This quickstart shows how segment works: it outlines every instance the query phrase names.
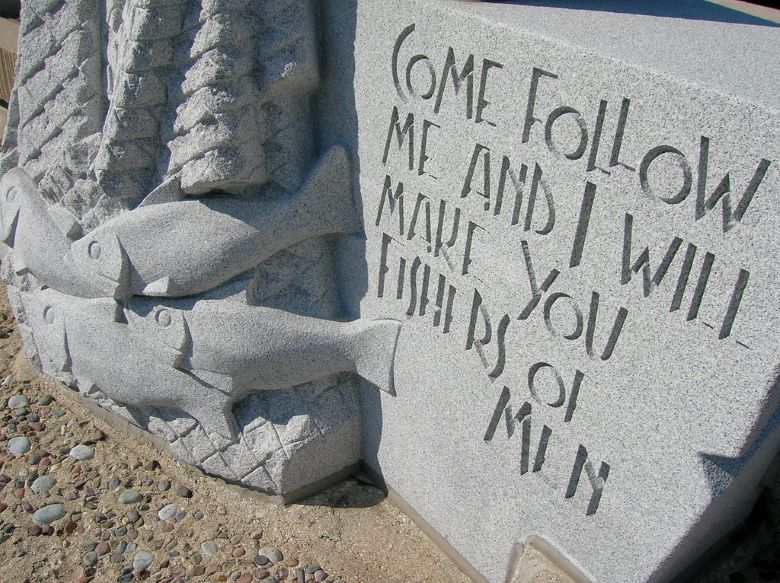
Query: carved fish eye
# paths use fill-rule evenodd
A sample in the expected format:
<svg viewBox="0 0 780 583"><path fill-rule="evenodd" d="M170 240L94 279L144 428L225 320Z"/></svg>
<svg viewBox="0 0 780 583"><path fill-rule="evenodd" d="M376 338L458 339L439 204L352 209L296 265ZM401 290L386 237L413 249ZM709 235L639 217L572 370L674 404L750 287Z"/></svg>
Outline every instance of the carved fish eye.
<svg viewBox="0 0 780 583"><path fill-rule="evenodd" d="M14 202L17 196L17 192L15 187L11 187L7 192L6 194L6 198L8 202Z"/></svg>
<svg viewBox="0 0 780 583"><path fill-rule="evenodd" d="M101 254L102 250L100 243L96 241L92 241L88 246L87 251L90 258L96 261L100 259Z"/></svg>
<svg viewBox="0 0 780 583"><path fill-rule="evenodd" d="M54 322L56 316L56 312L54 307L50 306L46 306L43 311L43 317L46 322L50 324Z"/></svg>
<svg viewBox="0 0 780 583"><path fill-rule="evenodd" d="M172 322L172 318L169 310L165 309L161 309L156 312L155 317L156 321L164 328L166 328L170 326Z"/></svg>

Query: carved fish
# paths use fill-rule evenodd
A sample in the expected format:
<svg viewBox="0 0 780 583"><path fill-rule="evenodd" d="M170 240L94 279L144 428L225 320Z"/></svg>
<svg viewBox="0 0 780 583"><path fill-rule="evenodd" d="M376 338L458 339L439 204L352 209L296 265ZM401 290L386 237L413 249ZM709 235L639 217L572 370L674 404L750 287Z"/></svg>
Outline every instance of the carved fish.
<svg viewBox="0 0 780 583"><path fill-rule="evenodd" d="M257 265L278 251L306 239L332 234L360 232L361 226L352 201L348 158L343 148L334 147L326 155L302 189L290 197L266 202L239 196L213 196L186 200L175 182L167 182L151 193L139 207L118 216L73 243L65 236L52 215L29 177L19 168L7 172L0 183L0 225L2 238L14 251L14 265L19 272L29 271L48 286L69 295L89 298L104 297L122 298L131 295L178 297L205 292Z"/></svg>
<svg viewBox="0 0 780 583"><path fill-rule="evenodd" d="M58 225L58 220L62 223L62 217L53 216L45 202L40 196L33 182L21 168L14 168L6 173L0 181L0 225L2 241L13 249L13 265L18 274L30 272L49 286L68 294L86 297L105 297L111 295L112 286L103 285L92 276L91 272L81 270L71 257L71 242Z"/></svg>
<svg viewBox="0 0 780 583"><path fill-rule="evenodd" d="M282 200L265 202L238 196L214 196L155 203L175 197L175 193L153 192L148 202L100 226L72 245L73 258L83 270L92 270L104 284L114 286L114 296L135 295L178 297L204 292L257 265L278 251L306 239L332 234L360 232L361 228L352 200L347 155L343 148L335 147L329 151L300 191Z"/></svg>
<svg viewBox="0 0 780 583"><path fill-rule="evenodd" d="M212 380L219 375L242 396L249 390L257 391L291 387L338 372L354 372L390 394L394 394L392 366L400 322L393 320L363 320L340 322L303 316L267 307L250 306L239 302L211 300L169 302L163 305L145 298L132 298L125 312L128 324L140 340L153 343L156 356L170 365L189 370L202 378L207 370Z"/></svg>
<svg viewBox="0 0 780 583"><path fill-rule="evenodd" d="M63 295L51 289L42 289L30 295L28 314L39 351L54 372L72 372L81 387L95 387L116 401L138 407L164 407L182 410L198 420L206 429L234 439L237 431L231 407L251 391L285 389L338 372L356 372L383 390L393 393L393 359L401 323L393 320L337 322L305 317L269 308L253 307L234 302L200 301L188 311L156 304L152 300L134 299L131 307L125 310L128 324L115 321L116 302L110 299L84 299Z"/></svg>

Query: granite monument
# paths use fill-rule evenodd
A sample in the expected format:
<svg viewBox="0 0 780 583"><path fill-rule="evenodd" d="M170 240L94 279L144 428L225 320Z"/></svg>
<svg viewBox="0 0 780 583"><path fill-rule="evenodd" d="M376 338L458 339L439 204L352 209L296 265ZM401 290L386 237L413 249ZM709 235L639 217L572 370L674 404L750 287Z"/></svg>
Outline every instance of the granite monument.
<svg viewBox="0 0 780 583"><path fill-rule="evenodd" d="M780 448L780 280L776 257L780 236L780 106L777 83L779 28L773 22L705 2L468 2L453 0L202 0L48 0L24 5L19 59L0 174L0 226L6 248L2 268L28 352L48 373L166 440L179 457L228 480L286 497L361 460L435 531L476 580L500 583L523 571L514 564L527 544L544 551L578 581L667 581L681 575L747 515Z"/></svg>

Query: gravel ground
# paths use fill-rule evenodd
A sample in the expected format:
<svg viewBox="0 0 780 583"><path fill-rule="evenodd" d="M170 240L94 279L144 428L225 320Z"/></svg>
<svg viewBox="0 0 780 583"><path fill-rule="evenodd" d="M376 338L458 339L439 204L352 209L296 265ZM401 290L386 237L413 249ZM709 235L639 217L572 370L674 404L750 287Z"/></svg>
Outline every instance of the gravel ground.
<svg viewBox="0 0 780 583"><path fill-rule="evenodd" d="M26 359L3 288L0 292L0 565L0 582L116 582L145 581L167 583L187 581L373 583L468 583L468 579L407 517L385 500L381 491L358 479L350 479L298 504L283 507L257 499L181 463L145 442L137 441L92 415L70 390L42 376ZM780 478L764 493L743 532L706 565L694 580L698 583L748 583L780 580ZM533 582L565 580L541 574L529 576Z"/></svg>

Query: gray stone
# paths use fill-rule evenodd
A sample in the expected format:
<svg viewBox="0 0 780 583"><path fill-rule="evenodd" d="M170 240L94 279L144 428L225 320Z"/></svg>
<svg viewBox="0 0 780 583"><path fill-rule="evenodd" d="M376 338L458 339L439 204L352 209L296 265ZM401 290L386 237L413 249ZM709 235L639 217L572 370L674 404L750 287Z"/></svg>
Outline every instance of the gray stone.
<svg viewBox="0 0 780 583"><path fill-rule="evenodd" d="M42 493L46 493L56 484L56 480L53 476L49 475L44 475L37 478L32 482L31 487L32 492L38 494Z"/></svg>
<svg viewBox="0 0 780 583"><path fill-rule="evenodd" d="M343 322L331 259L332 235L359 234L361 227L353 193L354 175L347 152L335 142L317 151L317 123L311 97L322 85L314 3L297 0L281 11L274 2L243 7L226 1L212 14L199 15L199 6L171 5L160 20L122 21L113 29L99 11L84 10L88 0L72 0L53 18L23 10L21 28L38 27L49 38L71 38L72 51L25 36L20 40L19 81L10 108L7 153L0 166L3 194L2 237L11 248L2 264L14 308L31 332L27 348L47 373L97 399L101 405L132 420L148 419L148 429L165 437L180 458L227 478L283 496L358 462L359 408L350 372L365 376L380 388L392 391L392 355L399 323ZM334 420L313 422L326 387L346 402ZM201 342L197 329L213 330L212 319L224 323L227 342ZM307 397L292 405L287 393L251 399L258 390L292 388ZM284 453L277 429L297 446L290 463L266 463ZM215 67L203 54L223 48L233 57ZM122 315L112 298L123 300L132 295L159 298L138 300ZM174 95L167 92L170 71L178 67L183 83ZM233 53L236 34L253 47L252 55ZM252 338L278 339L290 356L275 354L273 344L252 342ZM277 418L291 421L273 426L265 415L268 405L281 409ZM239 430L269 449L255 450L237 438ZM185 22L197 22L211 33L197 36ZM137 51L114 50L119 43L131 42ZM172 60L180 54L197 55L190 63ZM174 299L185 295L197 300L195 306ZM165 227L172 218L182 227L173 231ZM220 366L198 370L200 360ZM227 306L236 310L232 317L222 318ZM217 190L226 196L198 198ZM106 54L95 54L94 46L106 46ZM52 95L48 83L63 88ZM264 373L262 361L274 370Z"/></svg>
<svg viewBox="0 0 780 583"><path fill-rule="evenodd" d="M139 493L133 490L125 490L119 497L119 501L124 504L133 504L141 501L143 498Z"/></svg>
<svg viewBox="0 0 780 583"><path fill-rule="evenodd" d="M98 559L97 553L94 551L87 551L82 557L82 565L86 567L90 567L95 565L97 563Z"/></svg>
<svg viewBox="0 0 780 583"><path fill-rule="evenodd" d="M749 16L703 2L659 2L649 11L617 2L584 3L396 1L357 4L352 101L334 86L328 104L344 103L335 119L355 119L366 238L341 254L345 274L368 266L367 282L345 303L358 307L362 317L404 319L395 362L396 399L363 392L363 459L488 582L504 582L521 545L543 540L585 581L670 581L751 511L762 477L780 445L777 387L780 338L780 269L775 258L780 240L780 94L777 75L780 29ZM336 28L350 3L338 2L324 11L323 26ZM331 140L343 143L349 130L333 126Z"/></svg>
<svg viewBox="0 0 780 583"><path fill-rule="evenodd" d="M142 571L146 569L151 565L154 560L154 555L146 551L139 551L134 555L133 562L133 569L136 571Z"/></svg>
<svg viewBox="0 0 780 583"><path fill-rule="evenodd" d="M70 456L79 461L82 461L92 459L94 456L94 451L92 447L83 444L79 444L71 449L69 453Z"/></svg>
<svg viewBox="0 0 780 583"><path fill-rule="evenodd" d="M27 407L29 403L28 398L24 395L18 394L10 397L7 404L8 408L12 408L14 409L18 408Z"/></svg>
<svg viewBox="0 0 780 583"><path fill-rule="evenodd" d="M217 555L218 551L217 543L211 540L208 540L201 543L201 549L206 556L212 557Z"/></svg>
<svg viewBox="0 0 780 583"><path fill-rule="evenodd" d="M258 550L258 554L265 557L273 563L277 563L283 560L283 555L279 549L272 547L265 547Z"/></svg>
<svg viewBox="0 0 780 583"><path fill-rule="evenodd" d="M164 521L170 519L174 517L177 511L177 506L174 502L166 505L158 512L158 516L160 520Z"/></svg>
<svg viewBox="0 0 780 583"><path fill-rule="evenodd" d="M522 548L540 547L584 581L672 580L748 513L780 440L777 398L780 280L776 263L780 112L778 28L722 7L690 0L635 10L608 0L582 10L578 3L454 2L447 0L213 2L213 15L194 3L168 2L164 19L144 10L115 26L83 0L22 12L22 27L72 46L22 35L0 178L1 271L28 350L46 373L77 388L109 410L163 437L182 460L227 479L285 497L363 459L487 581L502 582ZM172 503L157 516L182 518ZM25 406L11 407L16 419L28 415ZM372 390L356 391L355 374ZM234 51L237 37L253 50Z"/></svg>
<svg viewBox="0 0 780 583"><path fill-rule="evenodd" d="M45 506L35 511L32 517L34 522L42 525L51 523L64 517L66 512L64 505L57 503Z"/></svg>
<svg viewBox="0 0 780 583"><path fill-rule="evenodd" d="M13 454L18 456L26 453L30 450L31 446L30 440L26 437L21 436L19 437L15 437L10 439L7 446L9 451Z"/></svg>

